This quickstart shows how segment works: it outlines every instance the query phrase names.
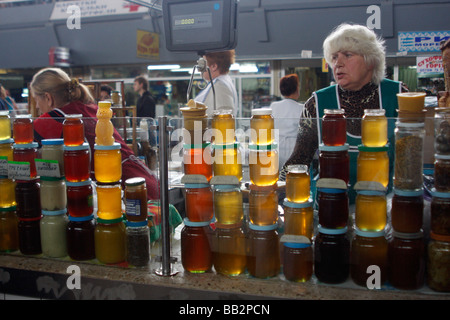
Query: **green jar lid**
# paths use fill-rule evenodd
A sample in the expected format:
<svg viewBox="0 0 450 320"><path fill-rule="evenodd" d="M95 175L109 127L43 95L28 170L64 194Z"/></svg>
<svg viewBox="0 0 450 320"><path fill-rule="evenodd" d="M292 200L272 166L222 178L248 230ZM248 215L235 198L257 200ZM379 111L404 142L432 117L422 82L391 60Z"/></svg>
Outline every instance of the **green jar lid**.
<svg viewBox="0 0 450 320"><path fill-rule="evenodd" d="M97 218L97 222L103 224L113 224L117 223L124 222L122 215L121 217L114 219L107 219Z"/></svg>
<svg viewBox="0 0 450 320"><path fill-rule="evenodd" d="M387 145L379 147L369 147L361 144L359 145L358 146L358 150L364 152L385 152L389 150L389 145Z"/></svg>
<svg viewBox="0 0 450 320"><path fill-rule="evenodd" d="M311 198L304 202L302 202L298 203L289 201L285 198L283 202L283 205L288 207L295 208L303 208L312 207L313 203L313 201Z"/></svg>
<svg viewBox="0 0 450 320"><path fill-rule="evenodd" d="M221 144L212 144L212 148L215 149L235 149L239 148L240 144L239 142L233 142L235 143Z"/></svg>
<svg viewBox="0 0 450 320"><path fill-rule="evenodd" d="M322 144L319 145L319 150L322 151L331 152L348 151L349 149L349 144L347 143L343 144L345 145L337 146L329 146Z"/></svg>
<svg viewBox="0 0 450 320"><path fill-rule="evenodd" d="M113 145L109 145L107 146L103 145L99 145L95 144L94 147L95 150L116 150L121 149L121 145L119 143L115 142L114 141Z"/></svg>

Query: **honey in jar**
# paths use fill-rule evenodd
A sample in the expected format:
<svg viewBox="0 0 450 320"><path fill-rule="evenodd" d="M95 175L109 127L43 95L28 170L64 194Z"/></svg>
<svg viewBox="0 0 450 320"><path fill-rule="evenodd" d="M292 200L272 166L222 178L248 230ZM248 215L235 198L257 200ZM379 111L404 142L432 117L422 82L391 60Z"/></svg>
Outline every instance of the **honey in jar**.
<svg viewBox="0 0 450 320"><path fill-rule="evenodd" d="M301 203L307 201L310 196L310 177L308 173L308 167L305 165L287 165L286 184L286 197L288 201L293 202Z"/></svg>
<svg viewBox="0 0 450 320"><path fill-rule="evenodd" d="M103 145L94 145L94 167L95 177L98 182L105 183L109 183L116 182L120 180L122 175L122 166L121 147L119 143L115 143L112 145L105 146Z"/></svg>
<svg viewBox="0 0 450 320"><path fill-rule="evenodd" d="M387 131L388 124L387 119L385 115L385 109L365 109L361 124L361 134L362 144L367 147L384 147L387 143Z"/></svg>
<svg viewBox="0 0 450 320"><path fill-rule="evenodd" d="M384 229L386 225L387 221L387 205L385 193L381 191L367 190L358 190L357 193L355 205L355 221L356 227L363 231L380 231Z"/></svg>
<svg viewBox="0 0 450 320"><path fill-rule="evenodd" d="M84 181L78 182L66 182L67 194L67 207L69 215L73 217L82 217L89 216L93 213L94 207L93 202L94 202L92 182L90 179Z"/></svg>
<svg viewBox="0 0 450 320"><path fill-rule="evenodd" d="M15 144L29 144L33 142L34 138L34 134L33 121L30 114L25 114L23 115L16 115L13 122L13 136Z"/></svg>
<svg viewBox="0 0 450 320"><path fill-rule="evenodd" d="M37 179L22 181L16 181L15 193L17 216L22 219L32 219L37 218L41 216L40 190L40 185Z"/></svg>
<svg viewBox="0 0 450 320"><path fill-rule="evenodd" d="M276 223L278 219L278 200L277 185L275 184L271 186L258 186L250 183L249 190L249 218L250 222L254 225L263 226L272 225Z"/></svg>
<svg viewBox="0 0 450 320"><path fill-rule="evenodd" d="M147 196L147 191L145 179L141 177L136 177L125 180L125 190L124 197L126 209L126 216L128 221L146 221L148 217Z"/></svg>
<svg viewBox="0 0 450 320"><path fill-rule="evenodd" d="M5 110L1 110L0 113L0 141L2 140L6 140L11 138L11 122L9 114L9 111Z"/></svg>
<svg viewBox="0 0 450 320"><path fill-rule="evenodd" d="M28 163L30 168L30 178L37 178L37 173L35 161L37 157L37 153L38 143L36 142L26 144L24 143L19 144L15 143L13 146L13 161Z"/></svg>
<svg viewBox="0 0 450 320"><path fill-rule="evenodd" d="M278 181L279 171L279 158L278 154L277 145L275 143L271 145L261 145L249 144L249 175L251 183L260 186L270 186L274 184Z"/></svg>
<svg viewBox="0 0 450 320"><path fill-rule="evenodd" d="M9 161L13 161L13 146L14 140L12 139L8 139L4 140L0 140L0 157L7 157L5 158Z"/></svg>
<svg viewBox="0 0 450 320"><path fill-rule="evenodd" d="M212 154L213 162L213 172L215 176L220 175L228 175L235 176L241 181L243 176L242 163L242 155L239 148L239 143L232 143L230 144L213 144L212 148L213 150Z"/></svg>
<svg viewBox="0 0 450 320"><path fill-rule="evenodd" d="M183 228L181 232L181 260L183 268L187 271L193 273L203 273L210 270L213 264L212 249L210 243L211 231L209 227L210 221L198 222L193 222L186 218L184 221L185 226Z"/></svg>
<svg viewBox="0 0 450 320"><path fill-rule="evenodd" d="M15 251L19 249L18 230L18 219L16 213L16 206L10 206L12 207L0 208L0 252L11 252Z"/></svg>
<svg viewBox="0 0 450 320"><path fill-rule="evenodd" d="M199 174L204 175L207 179L209 181L213 175L213 171L211 155L211 148L209 143L205 143L200 145L189 145L185 144L183 148L183 154L184 172L186 175Z"/></svg>
<svg viewBox="0 0 450 320"><path fill-rule="evenodd" d="M327 146L340 146L346 144L346 134L347 136L346 128L346 124L345 111L342 109L324 109L324 115L322 119L322 143Z"/></svg>
<svg viewBox="0 0 450 320"><path fill-rule="evenodd" d="M417 233L422 229L424 208L423 190L404 190L393 188L394 195L392 199L391 218L391 224L393 229L402 233Z"/></svg>
<svg viewBox="0 0 450 320"><path fill-rule="evenodd" d="M388 243L386 239L384 230L376 231L363 231L357 228L356 227L354 237L351 244L350 274L353 281L358 285L366 287L368 284L368 280L372 275L368 268L371 266L375 266L379 267L380 274L379 285L383 285L387 281L388 265Z"/></svg>
<svg viewBox="0 0 450 320"><path fill-rule="evenodd" d="M344 180L348 185L349 181L349 169L350 171L349 164L350 166L348 150L350 145L346 144L342 146L330 146L320 145L319 148L320 152L319 157L319 178L332 178Z"/></svg>
<svg viewBox="0 0 450 320"><path fill-rule="evenodd" d="M432 197L431 202L431 221L430 225L431 229L435 234L450 236L450 218L449 214L450 210L450 192L438 192L433 189L431 192Z"/></svg>
<svg viewBox="0 0 450 320"><path fill-rule="evenodd" d="M64 146L64 168L66 180L69 182L80 182L89 179L91 166L90 165L90 149L88 144L84 142L84 144L76 146Z"/></svg>
<svg viewBox="0 0 450 320"><path fill-rule="evenodd" d="M279 241L277 229L278 225L276 224L262 226L249 223L248 241L247 248L247 269L250 275L257 278L268 278L277 276L279 274L281 265L280 258Z"/></svg>
<svg viewBox="0 0 450 320"><path fill-rule="evenodd" d="M272 115L272 110L269 108L262 108L258 109L252 109L252 116L250 120L250 139L252 144L259 145L271 145L274 141L274 119Z"/></svg>
<svg viewBox="0 0 450 320"><path fill-rule="evenodd" d="M343 228L347 226L349 214L349 202L348 193L346 189L336 188L318 188L318 209L319 223L322 227L331 229L338 228Z"/></svg>
<svg viewBox="0 0 450 320"><path fill-rule="evenodd" d="M210 221L213 217L214 212L213 205L213 193L208 183L189 183L185 185L185 203L186 217L192 222L199 222Z"/></svg>
<svg viewBox="0 0 450 320"><path fill-rule="evenodd" d="M19 218L18 229L19 245L19 249L22 254L27 255L37 255L42 253L41 243L40 224L41 216L33 218Z"/></svg>
<svg viewBox="0 0 450 320"><path fill-rule="evenodd" d="M283 243L283 274L287 280L295 282L305 282L311 279L313 272L313 266L314 262L313 257L313 248L310 239L302 236L293 236L289 234L286 234L282 236L280 241Z"/></svg>
<svg viewBox="0 0 450 320"><path fill-rule="evenodd" d="M100 101L98 104L98 109L96 115L98 120L96 124L95 131L95 141L96 145L109 146L113 145L115 141L113 135L114 131L114 127L111 121L111 118L113 114L111 107L111 102L107 101Z"/></svg>
<svg viewBox="0 0 450 320"><path fill-rule="evenodd" d="M101 183L97 183L96 189L97 195L97 201L98 207L97 216L104 220L110 220L117 219L122 217L122 189L120 183L105 184Z"/></svg>
<svg viewBox="0 0 450 320"><path fill-rule="evenodd" d="M126 227L121 216L119 219L104 219L98 218L95 230L95 254L98 261L105 264L117 264L126 261Z"/></svg>
<svg viewBox="0 0 450 320"><path fill-rule="evenodd" d="M232 110L219 110L214 113L212 121L212 125L214 141L215 144L227 144L234 143L235 139L235 120L233 115Z"/></svg>
<svg viewBox="0 0 450 320"><path fill-rule="evenodd" d="M213 264L214 268L217 273L232 276L236 276L244 273L246 269L246 241L241 223L235 224L224 224L216 223L216 227L213 238Z"/></svg>
<svg viewBox="0 0 450 320"><path fill-rule="evenodd" d="M243 197L239 185L215 184L213 190L213 201L214 215L216 219L217 223L224 224L236 224L242 222L244 214L243 209Z"/></svg>
<svg viewBox="0 0 450 320"><path fill-rule="evenodd" d="M84 124L82 119L82 114L69 114L65 115L65 119L63 122L63 137L65 146L78 146L83 144L85 139Z"/></svg>
<svg viewBox="0 0 450 320"><path fill-rule="evenodd" d="M67 250L68 254L71 259L81 261L95 259L95 232L96 222L93 215L89 215L81 217L75 217L68 215L69 221L67 227Z"/></svg>
<svg viewBox="0 0 450 320"><path fill-rule="evenodd" d="M16 185L15 181L6 177L4 177L0 176L0 208L6 208L16 206L15 189Z"/></svg>
<svg viewBox="0 0 450 320"><path fill-rule="evenodd" d="M314 218L313 211L313 203L312 199L301 203L294 202L288 201L286 198L283 203L284 211L285 230L285 234L296 235L303 235L309 239L313 239L313 222Z"/></svg>
<svg viewBox="0 0 450 320"><path fill-rule="evenodd" d="M375 181L381 183L385 187L387 187L389 182L389 165L388 148L387 146L379 147L367 147L361 144L358 148L359 152L357 160L357 181Z"/></svg>

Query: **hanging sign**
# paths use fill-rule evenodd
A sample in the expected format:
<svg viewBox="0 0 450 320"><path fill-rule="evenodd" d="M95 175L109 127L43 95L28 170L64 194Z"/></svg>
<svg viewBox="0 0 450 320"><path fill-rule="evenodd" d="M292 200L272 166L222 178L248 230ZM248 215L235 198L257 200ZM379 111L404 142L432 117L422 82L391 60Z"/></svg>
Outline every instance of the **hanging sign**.
<svg viewBox="0 0 450 320"><path fill-rule="evenodd" d="M419 57L416 58L417 62L416 67L417 65L417 73L443 73L443 67L442 56L440 55L435 55L437 56Z"/></svg>
<svg viewBox="0 0 450 320"><path fill-rule="evenodd" d="M159 34L142 30L137 30L136 41L137 41L136 45L137 55L138 58L145 58L155 60L159 60Z"/></svg>
<svg viewBox="0 0 450 320"><path fill-rule="evenodd" d="M398 51L415 52L423 52L440 51L440 42L444 40L450 39L450 31L426 31L422 32L398 32Z"/></svg>

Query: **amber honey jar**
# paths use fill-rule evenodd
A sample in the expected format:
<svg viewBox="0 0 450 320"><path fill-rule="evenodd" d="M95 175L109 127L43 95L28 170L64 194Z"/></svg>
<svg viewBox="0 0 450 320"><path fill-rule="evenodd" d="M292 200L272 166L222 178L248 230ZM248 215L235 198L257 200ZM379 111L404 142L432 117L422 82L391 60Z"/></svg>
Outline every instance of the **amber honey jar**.
<svg viewBox="0 0 450 320"><path fill-rule="evenodd" d="M286 184L286 197L288 201L292 202L296 202L300 203L308 200L310 196L310 177L308 171L308 167L305 165L287 165Z"/></svg>
<svg viewBox="0 0 450 320"><path fill-rule="evenodd" d="M324 115L322 118L322 143L327 146L340 146L346 144L346 122L345 111L342 109L324 109Z"/></svg>
<svg viewBox="0 0 450 320"><path fill-rule="evenodd" d="M342 146L330 146L320 145L319 148L320 151L319 156L319 178L332 178L344 180L348 185L349 181L349 156L348 152L349 146L350 145L346 144Z"/></svg>
<svg viewBox="0 0 450 320"><path fill-rule="evenodd" d="M392 199L391 218L391 224L394 230L404 233L417 233L422 229L424 208L423 190L415 190L411 191L407 190L402 190L394 188L394 195Z"/></svg>
<svg viewBox="0 0 450 320"><path fill-rule="evenodd" d="M252 223L249 223L247 250L247 269L250 275L257 278L268 278L276 276L279 274L281 265L279 247L279 241L277 229L278 225L276 224L260 226Z"/></svg>
<svg viewBox="0 0 450 320"><path fill-rule="evenodd" d="M11 252L15 251L19 249L18 230L18 219L16 213L16 209L15 205L10 207L0 208L0 252Z"/></svg>
<svg viewBox="0 0 450 320"><path fill-rule="evenodd" d="M65 119L63 122L63 137L65 146L78 146L83 144L85 139L84 128L84 124L82 118L82 114L69 114L65 115Z"/></svg>
<svg viewBox="0 0 450 320"><path fill-rule="evenodd" d="M377 147L367 147L363 145L359 145L358 148L359 153L357 159L357 181L375 181L381 183L385 187L387 187L389 180L389 165L388 148L387 146Z"/></svg>
<svg viewBox="0 0 450 320"><path fill-rule="evenodd" d="M431 226L430 224L431 229L435 234L444 235L450 235L450 192L438 192L433 189L431 192L432 197L431 204Z"/></svg>
<svg viewBox="0 0 450 320"><path fill-rule="evenodd" d="M29 163L30 171L30 178L36 178L37 174L35 160L38 154L37 152L38 144L37 142L32 142L27 144L25 143L17 144L16 142L13 146L13 160L19 162Z"/></svg>
<svg viewBox="0 0 450 320"><path fill-rule="evenodd" d="M213 188L213 205L214 215L217 223L222 224L237 224L242 222L244 214L243 203L243 197L239 185L225 184L215 184Z"/></svg>
<svg viewBox="0 0 450 320"><path fill-rule="evenodd" d="M124 197L126 209L126 216L128 221L142 221L147 220L148 215L147 196L147 191L145 179L141 177L136 177L125 180L125 190Z"/></svg>
<svg viewBox="0 0 450 320"><path fill-rule="evenodd" d="M210 270L213 264L212 249L210 244L211 232L209 225L211 221L197 222L193 222L186 218L184 221L185 226L183 228L181 232L181 255L182 265L185 270L192 273L203 273Z"/></svg>
<svg viewBox="0 0 450 320"><path fill-rule="evenodd" d="M209 184L207 183L189 183L185 185L185 204L186 216L190 222L199 222L210 221L213 217L214 213L213 204L213 193Z"/></svg>
<svg viewBox="0 0 450 320"><path fill-rule="evenodd" d="M214 113L212 121L212 125L214 141L215 144L227 144L234 143L235 139L235 120L233 115L232 110L219 110Z"/></svg>
<svg viewBox="0 0 450 320"><path fill-rule="evenodd" d="M232 143L230 144L213 144L212 147L213 171L214 175L227 175L236 176L241 181L243 176L242 163L242 155L239 148L239 143Z"/></svg>
<svg viewBox="0 0 450 320"><path fill-rule="evenodd" d="M115 143L111 146L94 145L94 167L95 177L98 182L105 183L109 183L116 182L120 180L122 175L122 166L121 147L119 143Z"/></svg>
<svg viewBox="0 0 450 320"><path fill-rule="evenodd" d="M394 287L398 289L409 290L413 290L421 288L424 284L425 262L425 248L422 231L417 233L402 233L393 231L392 238L389 242L388 250L389 264L389 270L388 275L389 283Z"/></svg>
<svg viewBox="0 0 450 320"><path fill-rule="evenodd" d="M15 181L6 177L0 176L0 208L6 208L16 206L15 189L16 185Z"/></svg>
<svg viewBox="0 0 450 320"><path fill-rule="evenodd" d="M249 144L249 175L251 183L255 185L262 186L269 186L274 184L278 181L279 171L279 162L278 147L276 143L269 145L261 145Z"/></svg>
<svg viewBox="0 0 450 320"><path fill-rule="evenodd" d="M7 157L5 158L9 161L13 161L13 146L14 140L12 139L7 139L3 140L0 140L0 157Z"/></svg>
<svg viewBox="0 0 450 320"><path fill-rule="evenodd" d="M66 182L67 194L67 207L69 215L75 217L82 217L89 216L93 213L94 207L94 200L92 183L91 179L79 182Z"/></svg>
<svg viewBox="0 0 450 320"><path fill-rule="evenodd" d="M269 108L261 108L259 109L252 109L252 115L250 121L250 139L252 144L259 145L271 145L274 141L274 119L272 115L272 110Z"/></svg>
<svg viewBox="0 0 450 320"><path fill-rule="evenodd" d="M213 175L213 171L211 155L211 148L209 143L205 143L200 145L189 145L185 144L183 148L183 154L184 172L186 175L199 174L204 175L207 179L209 181Z"/></svg>
<svg viewBox="0 0 450 320"><path fill-rule="evenodd" d="M113 183L109 184L97 183L96 187L97 199L97 203L98 207L97 214L98 217L104 220L111 220L115 219L122 218L122 188L120 183Z"/></svg>
<svg viewBox="0 0 450 320"><path fill-rule="evenodd" d="M115 219L104 219L98 218L95 230L95 254L98 261L105 264L115 264L123 262L126 260L126 227L122 217Z"/></svg>
<svg viewBox="0 0 450 320"><path fill-rule="evenodd" d="M34 138L34 134L33 121L30 114L25 114L23 115L16 115L13 121L13 139L16 144L29 144L33 142Z"/></svg>
<svg viewBox="0 0 450 320"><path fill-rule="evenodd" d="M286 198L283 203L284 212L285 230L285 234L296 235L302 235L306 237L311 240L313 236L313 222L314 218L313 211L313 203L312 199L301 203L294 202L288 201Z"/></svg>
<svg viewBox="0 0 450 320"><path fill-rule="evenodd" d="M358 190L355 203L355 224L358 229L365 231L379 231L383 230L386 226L387 220L387 204L385 192L381 191L371 190Z"/></svg>
<svg viewBox="0 0 450 320"><path fill-rule="evenodd" d="M324 228L328 228L332 229L337 228L345 228L348 222L349 212L349 204L348 193L346 189L330 188L318 188L318 210L319 222Z"/></svg>
<svg viewBox="0 0 450 320"><path fill-rule="evenodd" d="M314 264L312 243L311 243L310 239L303 236L295 236L288 234L284 234L280 240L283 244L283 274L287 280L295 282L305 282L311 279L313 272L313 264Z"/></svg>
<svg viewBox="0 0 450 320"><path fill-rule="evenodd" d="M249 190L249 219L252 224L262 226L272 225L276 223L278 219L278 200L277 185L275 184L271 186L258 186L250 183Z"/></svg>
<svg viewBox="0 0 450 320"><path fill-rule="evenodd" d="M2 140L6 140L11 138L11 121L8 110L1 110L0 113L0 141Z"/></svg>
<svg viewBox="0 0 450 320"><path fill-rule="evenodd" d="M363 117L361 123L361 134L362 144L367 147L384 147L387 143L388 122L385 113L385 109L365 109Z"/></svg>
<svg viewBox="0 0 450 320"><path fill-rule="evenodd" d="M65 177L68 182L79 182L84 181L90 178L90 149L89 144L85 143L77 146L64 146L64 165Z"/></svg>
<svg viewBox="0 0 450 320"><path fill-rule="evenodd" d="M232 276L236 276L244 273L246 269L246 241L241 223L233 224L224 224L216 223L216 227L213 238L213 264L214 268L217 273Z"/></svg>
<svg viewBox="0 0 450 320"><path fill-rule="evenodd" d="M377 231L363 231L357 228L356 227L354 237L352 240L351 247L350 274L353 281L358 285L366 287L368 279L373 273L369 268L371 266L375 266L379 268L380 273L380 285L384 284L387 280L388 264L388 243L385 237L385 230Z"/></svg>

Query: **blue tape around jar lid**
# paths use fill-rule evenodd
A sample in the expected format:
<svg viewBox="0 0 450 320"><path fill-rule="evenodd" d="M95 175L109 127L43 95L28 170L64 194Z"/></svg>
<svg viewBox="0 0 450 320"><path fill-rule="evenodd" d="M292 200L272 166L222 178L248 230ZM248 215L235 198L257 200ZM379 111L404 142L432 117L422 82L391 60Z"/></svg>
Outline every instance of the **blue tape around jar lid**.
<svg viewBox="0 0 450 320"><path fill-rule="evenodd" d="M385 194L386 193L382 191L368 190L356 190L357 194L365 195L370 196L384 196Z"/></svg>
<svg viewBox="0 0 450 320"><path fill-rule="evenodd" d="M36 148L40 145L36 142L30 142L32 143L20 144L14 143L13 146L14 149L29 149Z"/></svg>
<svg viewBox="0 0 450 320"><path fill-rule="evenodd" d="M63 145L64 141L62 138L60 139L42 139L41 142L42 145Z"/></svg>
<svg viewBox="0 0 450 320"><path fill-rule="evenodd" d="M345 189L328 188L327 188L318 188L316 189L320 192L329 193L344 193L348 191Z"/></svg>
<svg viewBox="0 0 450 320"><path fill-rule="evenodd" d="M83 181L77 182L71 182L67 181L66 184L66 186L73 187L84 186L93 184L92 183L92 181L89 177L88 179Z"/></svg>
<svg viewBox="0 0 450 320"><path fill-rule="evenodd" d="M65 207L64 209L58 210L51 210L53 211L47 210L42 210L42 214L48 216L53 216L65 214L67 213L67 209Z"/></svg>
<svg viewBox="0 0 450 320"><path fill-rule="evenodd" d="M250 222L249 223L249 228L253 230L260 231L267 231L274 230L278 228L278 224L277 223L270 225L256 225Z"/></svg>
<svg viewBox="0 0 450 320"><path fill-rule="evenodd" d="M14 139L10 138L8 139L0 140L0 144L9 144L14 143Z"/></svg>
<svg viewBox="0 0 450 320"><path fill-rule="evenodd" d="M423 187L422 189L414 190L406 190L393 188L393 191L395 195L403 196L407 197L422 196L423 194Z"/></svg>
<svg viewBox="0 0 450 320"><path fill-rule="evenodd" d="M133 228L134 227L140 227L147 226L148 224L147 220L143 220L145 221L137 221L139 222L133 221L126 221L126 226L129 227Z"/></svg>
<svg viewBox="0 0 450 320"><path fill-rule="evenodd" d="M203 183L187 183L189 184L185 184L185 188L209 188L210 186L209 184Z"/></svg>
<svg viewBox="0 0 450 320"><path fill-rule="evenodd" d="M116 150L121 148L121 145L119 143L115 142L114 141L113 145L99 145L95 144L94 147L95 150Z"/></svg>
<svg viewBox="0 0 450 320"><path fill-rule="evenodd" d="M285 241L284 246L290 248L299 249L308 248L312 246L312 244L310 243L296 243L286 242Z"/></svg>
<svg viewBox="0 0 450 320"><path fill-rule="evenodd" d="M435 190L435 188L433 188L430 192L432 196L432 197L443 198L450 198L450 192L440 192Z"/></svg>
<svg viewBox="0 0 450 320"><path fill-rule="evenodd" d="M202 227L207 226L212 222L208 220L208 221L197 222L191 221L187 218L184 219L184 223L186 226L193 227Z"/></svg>
<svg viewBox="0 0 450 320"><path fill-rule="evenodd" d="M379 231L365 231L358 228L355 228L355 234L359 235L359 236L372 238L373 237L381 237L385 235L385 230L383 229Z"/></svg>
<svg viewBox="0 0 450 320"><path fill-rule="evenodd" d="M343 228L331 229L322 227L320 224L318 227L318 230L320 233L332 235L337 235L344 234L346 233L348 229L347 226Z"/></svg>
<svg viewBox="0 0 450 320"><path fill-rule="evenodd" d="M71 216L70 213L68 217L70 221L79 222L88 221L94 219L94 214L93 214L86 216L81 217L77 217Z"/></svg>
<svg viewBox="0 0 450 320"><path fill-rule="evenodd" d="M63 149L69 151L73 151L84 150L89 149L89 144L85 142L85 143L82 144L77 146L69 146L65 145L64 144Z"/></svg>
<svg viewBox="0 0 450 320"><path fill-rule="evenodd" d="M313 201L311 198L304 202L297 203L295 202L288 201L286 197L283 202L283 205L288 207L295 208L303 208L312 207L313 203Z"/></svg>

